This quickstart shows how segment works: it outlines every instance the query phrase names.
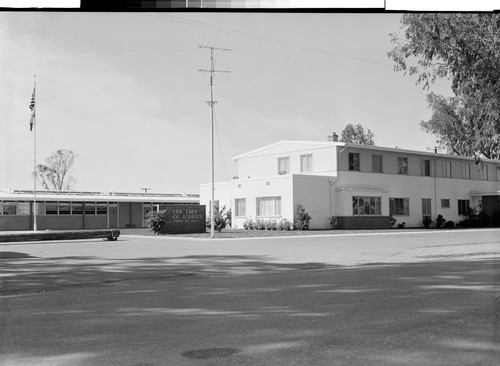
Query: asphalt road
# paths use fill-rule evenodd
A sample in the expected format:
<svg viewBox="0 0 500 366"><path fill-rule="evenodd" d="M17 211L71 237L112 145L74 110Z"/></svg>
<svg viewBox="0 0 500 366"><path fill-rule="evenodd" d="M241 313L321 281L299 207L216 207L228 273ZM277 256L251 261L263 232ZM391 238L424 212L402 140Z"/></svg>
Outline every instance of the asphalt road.
<svg viewBox="0 0 500 366"><path fill-rule="evenodd" d="M125 240L122 245L136 246L134 262L132 247L111 256L107 242L50 243L34 245L22 244L1 247L2 285L0 293L1 324L0 365L123 365L127 366L196 365L498 365L500 358L500 257L492 254L496 232L479 235L461 234L454 239L435 237L416 238L401 235L399 247L393 254L392 263L342 267L321 253L322 241L313 240L248 243L254 252L261 245L275 245L284 253L280 258L278 250L237 256L224 246L230 242L217 243L207 249L209 256L199 248L204 243L193 241L180 256L179 242ZM366 239L349 237L345 243L338 240L338 251L348 256L352 247L357 248L358 257L370 263L364 251ZM286 243L294 247L305 247L303 259L294 261L282 246ZM150 257L151 252L159 252L158 244L171 249L172 256ZM389 238L380 251L387 254L393 251L394 240ZM87 256L89 248L93 250L94 256ZM369 243L380 241L370 237ZM59 256L52 256L58 247Z"/></svg>

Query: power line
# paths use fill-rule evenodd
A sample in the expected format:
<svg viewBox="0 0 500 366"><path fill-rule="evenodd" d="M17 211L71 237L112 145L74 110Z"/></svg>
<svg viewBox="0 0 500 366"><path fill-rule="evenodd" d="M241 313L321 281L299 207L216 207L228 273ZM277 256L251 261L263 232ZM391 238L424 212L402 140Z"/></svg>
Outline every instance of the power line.
<svg viewBox="0 0 500 366"><path fill-rule="evenodd" d="M233 29L222 27L199 21L184 18L168 14L162 14L161 16L157 15L149 15L164 20L168 20L180 23L221 32L258 40L266 42L299 49L310 52L327 54L335 57L347 59L360 62L373 64L375 65L393 68L393 65L359 57L344 54L324 49L313 47L269 37Z"/></svg>

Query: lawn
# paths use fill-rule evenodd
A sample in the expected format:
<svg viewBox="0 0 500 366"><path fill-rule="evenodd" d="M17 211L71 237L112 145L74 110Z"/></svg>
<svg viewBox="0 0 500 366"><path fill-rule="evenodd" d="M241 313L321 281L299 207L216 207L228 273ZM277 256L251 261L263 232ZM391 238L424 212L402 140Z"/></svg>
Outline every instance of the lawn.
<svg viewBox="0 0 500 366"><path fill-rule="evenodd" d="M302 231L298 230L287 231L269 230L256 230L234 229L223 229L220 233L215 230L214 238L241 238L264 237L302 236L307 235L328 235L351 234L382 232L409 231L433 230L431 229L421 229L392 229L354 230L306 230ZM148 228L135 228L131 229L120 229L121 235L130 235L157 236ZM158 236L178 237L210 238L210 228L205 233L187 234L170 234L160 235Z"/></svg>

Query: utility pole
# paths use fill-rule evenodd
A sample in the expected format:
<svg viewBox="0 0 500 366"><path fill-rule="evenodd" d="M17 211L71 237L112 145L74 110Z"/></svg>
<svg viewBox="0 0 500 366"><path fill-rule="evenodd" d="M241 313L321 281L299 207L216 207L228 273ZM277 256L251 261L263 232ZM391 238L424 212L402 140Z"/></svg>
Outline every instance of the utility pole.
<svg viewBox="0 0 500 366"><path fill-rule="evenodd" d="M211 232L210 237L213 238L214 236L214 216L215 212L214 195L214 129L214 105L216 102L213 98L213 80L216 72L226 73L230 73L230 71L219 70L215 70L214 59L214 50L231 51L230 49L222 48L218 48L209 46L199 45L198 48L210 49L210 65L211 65L209 70L203 69L198 69L199 72L210 72L210 101L207 101L207 104L209 104L211 109L211 123L210 128L211 150L211 206L210 210L211 216Z"/></svg>

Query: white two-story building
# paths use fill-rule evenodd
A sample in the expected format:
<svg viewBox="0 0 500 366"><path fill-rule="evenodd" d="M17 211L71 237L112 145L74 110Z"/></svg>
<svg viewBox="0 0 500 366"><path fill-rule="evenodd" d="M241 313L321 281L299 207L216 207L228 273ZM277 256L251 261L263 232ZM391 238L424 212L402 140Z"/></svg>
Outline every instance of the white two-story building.
<svg viewBox="0 0 500 366"><path fill-rule="evenodd" d="M292 221L297 204L301 204L312 218L310 224L311 229L330 229L330 217L336 217L338 228L345 229L390 227L389 217L393 216L399 223L405 222L406 227L423 227L423 216L429 216L433 222L440 213L446 220L461 221L468 209L482 207L490 216L500 209L500 160L485 160L479 169L472 158L428 152L411 151L402 149L341 143L333 141L320 142L306 141L280 141L237 156L232 159L238 164L238 176L229 181L215 184L214 198L215 204L232 210L232 225L241 228L245 219L277 219L286 218ZM210 207L211 184L201 184L200 189L200 203Z"/></svg>

